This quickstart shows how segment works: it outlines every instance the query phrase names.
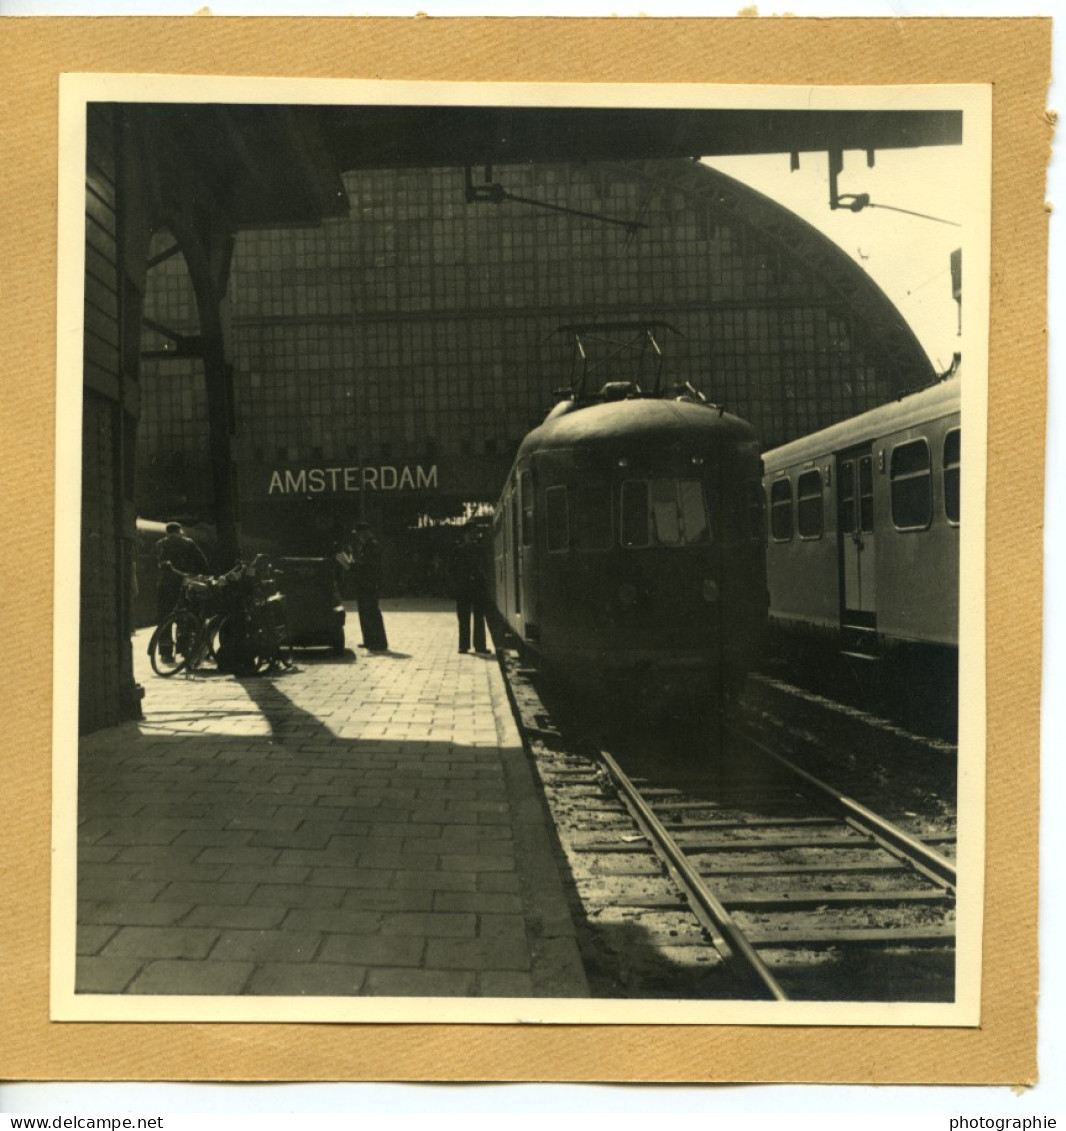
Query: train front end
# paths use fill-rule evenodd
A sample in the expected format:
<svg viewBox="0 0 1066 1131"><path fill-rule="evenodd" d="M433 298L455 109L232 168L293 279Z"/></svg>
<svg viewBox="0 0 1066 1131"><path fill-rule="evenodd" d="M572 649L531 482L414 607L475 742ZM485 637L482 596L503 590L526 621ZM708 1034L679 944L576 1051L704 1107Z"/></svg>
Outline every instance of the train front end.
<svg viewBox="0 0 1066 1131"><path fill-rule="evenodd" d="M671 400L636 399L561 412L528 437L517 462L511 501L516 508L509 555L497 555L498 587L523 609L509 621L547 665L585 690L621 697L626 704L684 712L718 708L733 702L762 645L767 609L760 461L757 441L749 425L705 403Z"/></svg>

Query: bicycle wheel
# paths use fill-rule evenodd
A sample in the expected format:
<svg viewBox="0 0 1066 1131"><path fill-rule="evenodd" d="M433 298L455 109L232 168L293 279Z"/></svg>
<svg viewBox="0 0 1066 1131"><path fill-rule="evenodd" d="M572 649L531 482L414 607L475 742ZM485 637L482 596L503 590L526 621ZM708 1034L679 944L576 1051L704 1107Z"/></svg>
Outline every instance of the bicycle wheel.
<svg viewBox="0 0 1066 1131"><path fill-rule="evenodd" d="M210 646L206 625L202 619L195 617L195 625L185 626L184 653L186 661L186 670L192 672L197 670L208 656ZM179 644L179 652L183 645Z"/></svg>
<svg viewBox="0 0 1066 1131"><path fill-rule="evenodd" d="M194 644L203 634L199 618L187 610L179 610L158 626L151 638L148 649L151 665L156 674L164 678L172 676L185 669Z"/></svg>

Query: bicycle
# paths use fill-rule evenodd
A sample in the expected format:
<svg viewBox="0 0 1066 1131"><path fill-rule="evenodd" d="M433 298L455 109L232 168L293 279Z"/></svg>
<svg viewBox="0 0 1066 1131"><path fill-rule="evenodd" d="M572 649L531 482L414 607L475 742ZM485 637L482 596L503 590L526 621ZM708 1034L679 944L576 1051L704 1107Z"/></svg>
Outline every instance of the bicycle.
<svg viewBox="0 0 1066 1131"><path fill-rule="evenodd" d="M215 657L220 669L238 675L260 674L267 671L287 670L293 666L293 653L289 632L285 597L278 584L279 574L259 555L250 565L241 567L239 593L235 608L227 613L210 619L207 628L208 649Z"/></svg>
<svg viewBox="0 0 1066 1131"><path fill-rule="evenodd" d="M152 668L161 677L168 678L184 670L195 671L209 655L213 655L206 611L214 588L212 578L190 575L183 578L178 602L172 614L161 622L153 632L148 645L148 652Z"/></svg>

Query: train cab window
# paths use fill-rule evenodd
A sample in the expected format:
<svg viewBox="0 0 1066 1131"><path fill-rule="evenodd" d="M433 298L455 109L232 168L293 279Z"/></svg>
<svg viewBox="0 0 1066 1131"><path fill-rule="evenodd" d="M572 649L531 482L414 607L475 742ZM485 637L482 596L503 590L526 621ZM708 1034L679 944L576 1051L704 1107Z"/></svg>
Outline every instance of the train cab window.
<svg viewBox="0 0 1066 1131"><path fill-rule="evenodd" d="M923 438L899 445L892 451L890 469L892 520L896 528L903 530L918 530L928 528L932 513L932 483L929 448L927 441Z"/></svg>
<svg viewBox="0 0 1066 1131"><path fill-rule="evenodd" d="M566 552L569 548L569 508L568 491L565 485L548 487L545 491L545 519L547 546L547 552Z"/></svg>
<svg viewBox="0 0 1066 1131"><path fill-rule="evenodd" d="M783 542L791 540L793 533L793 523L791 481L788 477L773 481L770 496L771 518L771 535L774 541Z"/></svg>
<svg viewBox="0 0 1066 1131"><path fill-rule="evenodd" d="M586 551L605 551L610 549L612 532L611 487L607 481L582 480L575 485L572 499L573 519L572 524L574 532L573 539L574 549Z"/></svg>
<svg viewBox="0 0 1066 1131"><path fill-rule="evenodd" d="M528 471L519 472L519 496L521 504L521 540L523 546L530 546L533 541L534 495L531 476Z"/></svg>
<svg viewBox="0 0 1066 1131"><path fill-rule="evenodd" d="M647 481L639 480L631 480L623 483L621 493L621 535L623 547L642 547L650 545L649 486Z"/></svg>
<svg viewBox="0 0 1066 1131"><path fill-rule="evenodd" d="M622 484L621 527L622 544L629 548L655 546L680 546L701 544L710 541L710 528L703 486L699 479L656 479L652 480L628 480Z"/></svg>
<svg viewBox="0 0 1066 1131"><path fill-rule="evenodd" d="M797 529L800 538L810 540L822 538L823 533L823 500L822 479L820 471L816 469L802 473L797 480Z"/></svg>
<svg viewBox="0 0 1066 1131"><path fill-rule="evenodd" d="M960 429L954 429L945 434L943 450L943 484L945 513L949 523L958 524L960 520L960 493L961 433Z"/></svg>

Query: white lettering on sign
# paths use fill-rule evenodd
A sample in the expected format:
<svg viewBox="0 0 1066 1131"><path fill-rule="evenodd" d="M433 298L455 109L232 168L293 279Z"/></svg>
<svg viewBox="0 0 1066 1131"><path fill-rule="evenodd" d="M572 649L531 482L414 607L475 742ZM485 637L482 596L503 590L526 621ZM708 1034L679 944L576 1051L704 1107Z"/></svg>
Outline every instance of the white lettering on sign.
<svg viewBox="0 0 1066 1131"><path fill-rule="evenodd" d="M394 465L288 469L276 469L270 472L267 496L353 493L363 490L430 490L438 488L438 469L436 464L427 467L420 465L399 467Z"/></svg>

